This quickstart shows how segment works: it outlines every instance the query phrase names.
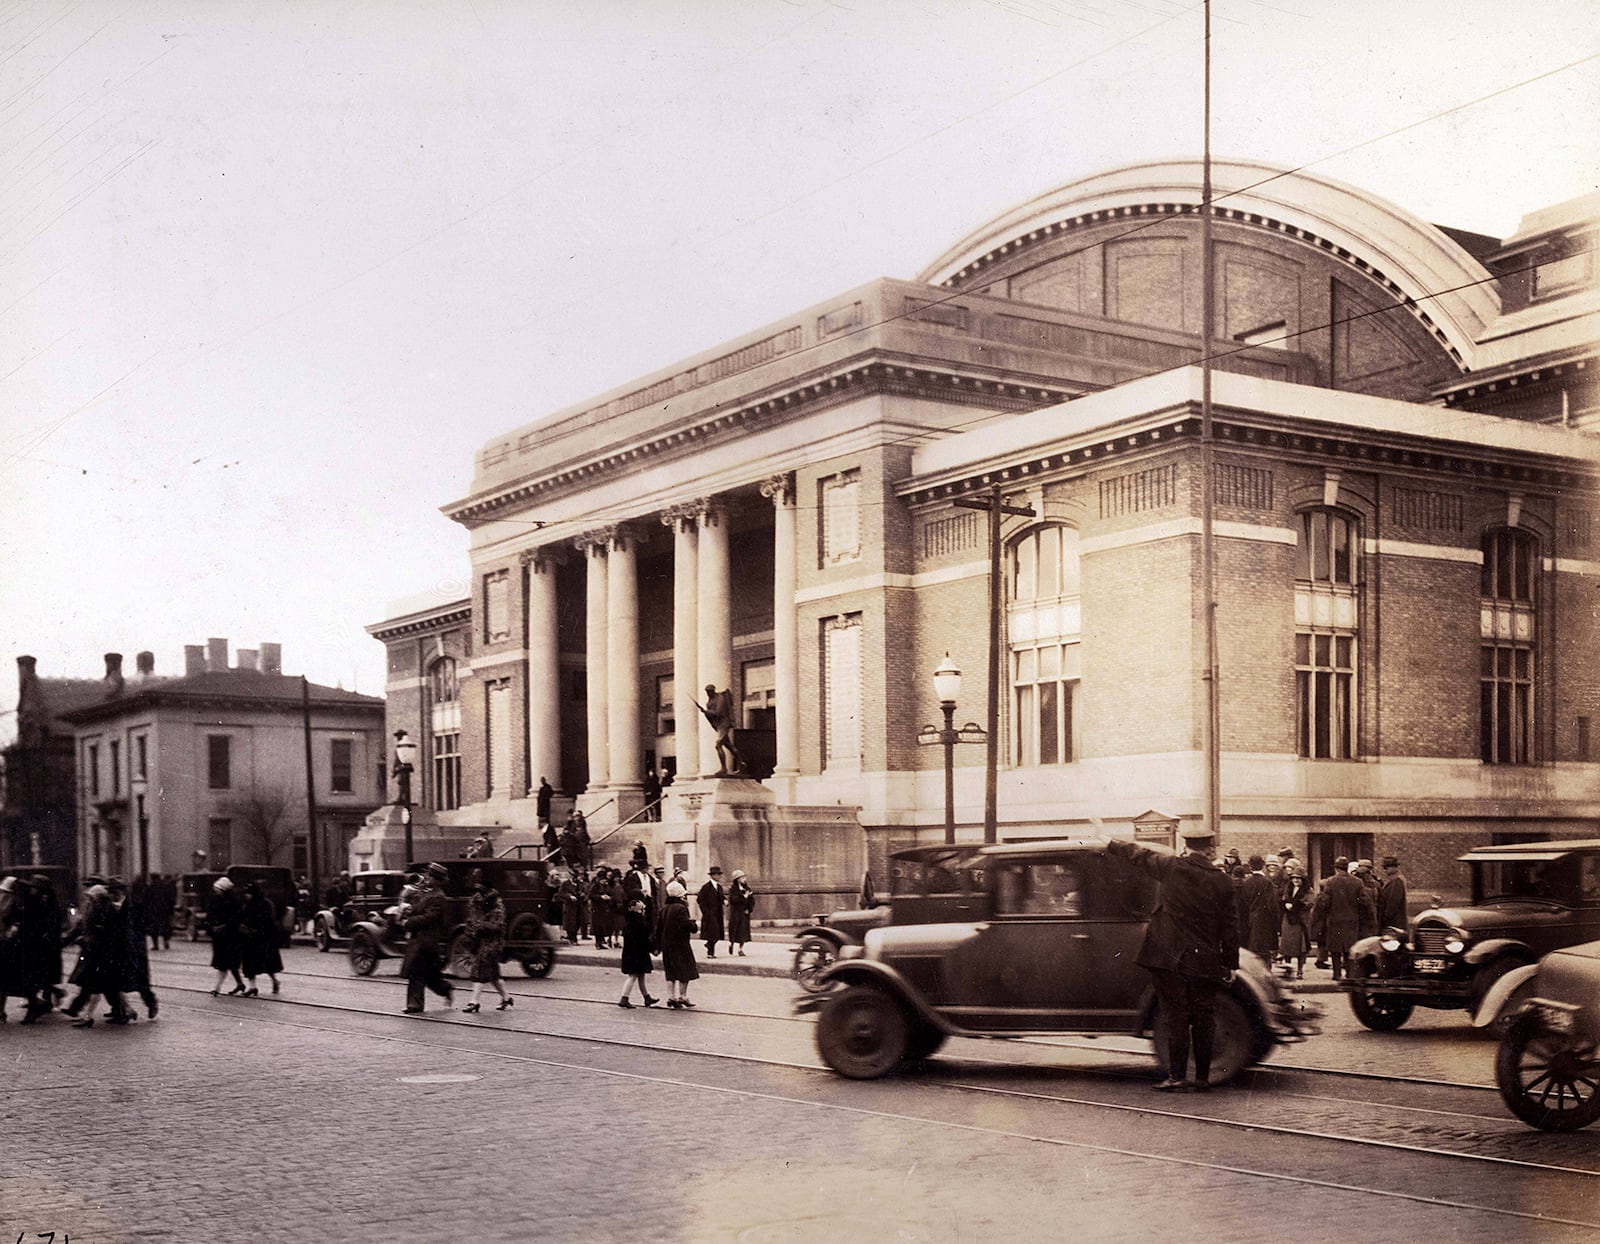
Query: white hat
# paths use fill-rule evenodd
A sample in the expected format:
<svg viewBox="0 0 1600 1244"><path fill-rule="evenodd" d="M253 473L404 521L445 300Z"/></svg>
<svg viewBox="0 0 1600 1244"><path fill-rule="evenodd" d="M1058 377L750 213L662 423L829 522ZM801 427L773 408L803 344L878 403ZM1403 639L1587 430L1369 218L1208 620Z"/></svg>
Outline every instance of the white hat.
<svg viewBox="0 0 1600 1244"><path fill-rule="evenodd" d="M1352 861L1347 866L1347 872L1350 874L1356 874L1359 870L1361 866L1360 861Z"/></svg>
<svg viewBox="0 0 1600 1244"><path fill-rule="evenodd" d="M686 897L686 887L679 882L675 880L667 884L666 892L669 897Z"/></svg>
<svg viewBox="0 0 1600 1244"><path fill-rule="evenodd" d="M731 875L732 879L738 879L746 877L746 873L742 870L735 869Z"/></svg>

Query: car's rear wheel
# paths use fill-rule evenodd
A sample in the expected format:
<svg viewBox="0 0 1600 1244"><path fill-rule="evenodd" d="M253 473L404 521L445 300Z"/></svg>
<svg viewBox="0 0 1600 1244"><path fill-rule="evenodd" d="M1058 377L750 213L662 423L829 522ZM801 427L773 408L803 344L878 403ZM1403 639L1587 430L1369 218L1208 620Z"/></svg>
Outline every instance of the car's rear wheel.
<svg viewBox="0 0 1600 1244"><path fill-rule="evenodd" d="M326 953L330 951L332 944L332 940L325 919L319 916L315 919L313 932L315 943L319 952Z"/></svg>
<svg viewBox="0 0 1600 1244"><path fill-rule="evenodd" d="M1529 1126L1548 1131L1575 1131L1600 1118L1600 1062L1592 1045L1581 1045L1573 1035L1551 1033L1532 1015L1515 1019L1498 1049L1495 1068L1497 1085L1504 1102L1514 1115Z"/></svg>
<svg viewBox="0 0 1600 1244"><path fill-rule="evenodd" d="M796 950L792 967L792 975L803 990L814 993L823 991L827 987L819 978L821 973L837 959L837 945L828 939L815 934L803 939Z"/></svg>
<svg viewBox="0 0 1600 1244"><path fill-rule="evenodd" d="M880 988L856 984L848 987L827 1002L819 1018L816 1038L819 1052L828 1066L843 1076L856 1079L878 1078L896 1069L908 1054L908 1021L899 1004Z"/></svg>
<svg viewBox="0 0 1600 1244"><path fill-rule="evenodd" d="M362 976L372 975L381 956L375 940L370 932L364 929L357 929L353 936L349 950L349 961L355 973Z"/></svg>
<svg viewBox="0 0 1600 1244"><path fill-rule="evenodd" d="M1216 998L1214 1010L1214 1037L1212 1058L1208 1082L1213 1085L1226 1084L1253 1062L1260 1039L1257 1023L1243 1005L1230 994L1222 993ZM1169 1068L1159 1015L1155 1031L1155 1059L1164 1074L1187 1074L1187 1068L1180 1073L1175 1073Z"/></svg>
<svg viewBox="0 0 1600 1244"><path fill-rule="evenodd" d="M452 938L449 944L447 964L447 973L459 980L467 980L472 978L475 957L471 939L465 930L460 930Z"/></svg>
<svg viewBox="0 0 1600 1244"><path fill-rule="evenodd" d="M1398 995L1373 993L1351 993L1350 998L1352 1010L1359 1022L1369 1029L1376 1031L1393 1031L1398 1029L1413 1015L1414 1003Z"/></svg>
<svg viewBox="0 0 1600 1244"><path fill-rule="evenodd" d="M554 948L543 946L524 954L521 960L521 966L528 977L538 979L548 976L553 968L555 960Z"/></svg>

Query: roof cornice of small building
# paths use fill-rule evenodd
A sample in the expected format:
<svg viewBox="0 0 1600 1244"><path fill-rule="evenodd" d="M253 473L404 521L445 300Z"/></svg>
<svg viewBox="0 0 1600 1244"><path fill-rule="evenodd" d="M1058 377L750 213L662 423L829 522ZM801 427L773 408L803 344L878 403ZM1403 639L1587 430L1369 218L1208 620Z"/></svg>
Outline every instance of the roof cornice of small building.
<svg viewBox="0 0 1600 1244"><path fill-rule="evenodd" d="M472 613L470 598L463 598L430 608L402 614L365 626L366 633L382 641L441 630L470 621Z"/></svg>
<svg viewBox="0 0 1600 1244"><path fill-rule="evenodd" d="M1488 476L1561 483L1600 479L1600 440L1577 431L1476 413L1220 372L1212 374L1216 444L1348 458L1369 465L1388 462L1419 469L1466 470L1469 462L1489 465ZM917 449L909 476L897 486L896 492L916 505L998 486L1020 492L1042 474L1095 467L1115 459L1199 437L1200 369L1188 366L1058 406L1023 414L968 436L956 436Z"/></svg>
<svg viewBox="0 0 1600 1244"><path fill-rule="evenodd" d="M62 720L78 725L167 708L196 709L214 707L263 711L293 711L297 716L302 702L298 676L264 674L248 671L224 671L219 676L242 680L232 687L223 686L216 675L207 674L167 679L146 686L128 685L124 693L59 715ZM382 698L309 683L309 705L313 710L382 713L386 704ZM269 688L262 681L269 678L277 685ZM271 689L285 694L262 694Z"/></svg>

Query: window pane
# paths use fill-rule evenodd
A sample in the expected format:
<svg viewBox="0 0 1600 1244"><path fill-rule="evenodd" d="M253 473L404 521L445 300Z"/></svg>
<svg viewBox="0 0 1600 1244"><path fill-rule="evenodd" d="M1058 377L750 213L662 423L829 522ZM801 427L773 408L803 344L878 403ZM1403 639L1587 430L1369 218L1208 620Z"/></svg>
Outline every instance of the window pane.
<svg viewBox="0 0 1600 1244"><path fill-rule="evenodd" d="M1515 667L1517 677L1522 680L1529 679L1531 675L1531 651L1527 649L1517 649L1515 653Z"/></svg>
<svg viewBox="0 0 1600 1244"><path fill-rule="evenodd" d="M1335 675L1335 701L1334 706L1336 750L1334 754L1339 758L1350 758L1354 753L1352 734L1352 717L1350 701L1351 677L1347 674Z"/></svg>
<svg viewBox="0 0 1600 1244"><path fill-rule="evenodd" d="M1314 675L1315 695L1315 741L1314 756L1327 758L1330 754L1330 717L1328 709L1331 700L1330 675L1325 672L1319 672Z"/></svg>
<svg viewBox="0 0 1600 1244"><path fill-rule="evenodd" d="M1312 514L1301 514L1300 533L1296 551L1296 578L1302 580L1310 580L1310 535Z"/></svg>
<svg viewBox="0 0 1600 1244"><path fill-rule="evenodd" d="M1329 562L1328 515L1319 511L1312 514L1312 577L1315 581L1324 582L1329 579L1330 569Z"/></svg>
<svg viewBox="0 0 1600 1244"><path fill-rule="evenodd" d="M1332 550L1332 576L1334 581L1340 583L1348 583L1352 582L1351 565L1351 555L1349 525L1345 519L1337 517L1330 517L1330 530Z"/></svg>
<svg viewBox="0 0 1600 1244"><path fill-rule="evenodd" d="M1062 575L1061 594L1069 596L1079 595L1080 586L1079 532L1072 528L1061 528L1060 533L1062 548Z"/></svg>
<svg viewBox="0 0 1600 1244"><path fill-rule="evenodd" d="M1295 637L1295 659L1297 664L1306 665L1310 663L1310 651L1311 635L1304 633L1298 633Z"/></svg>
<svg viewBox="0 0 1600 1244"><path fill-rule="evenodd" d="M1511 694L1515 724L1515 733L1513 741L1515 752L1513 759L1518 762L1527 762L1532 756L1530 731L1531 711L1531 687L1523 684L1513 688Z"/></svg>
<svg viewBox="0 0 1600 1244"><path fill-rule="evenodd" d="M1076 682L1067 681L1060 684L1061 692L1061 757L1064 762L1074 760L1073 731L1073 719Z"/></svg>
<svg viewBox="0 0 1600 1244"><path fill-rule="evenodd" d="M1503 679L1510 679L1512 672L1512 663L1513 651L1508 648L1498 648L1496 652L1496 670L1497 676Z"/></svg>
<svg viewBox="0 0 1600 1244"><path fill-rule="evenodd" d="M1061 650L1056 647L1049 647L1038 650L1039 676L1040 681L1052 681L1058 679L1061 671Z"/></svg>
<svg viewBox="0 0 1600 1244"><path fill-rule="evenodd" d="M1495 539L1496 555L1496 596L1509 599L1511 591L1513 550L1509 540L1502 534Z"/></svg>
<svg viewBox="0 0 1600 1244"><path fill-rule="evenodd" d="M1017 691L1017 710L1015 718L1017 725L1017 745L1016 764L1025 766L1033 764L1037 755L1037 743L1035 705L1035 688L1031 686L1022 686Z"/></svg>
<svg viewBox="0 0 1600 1244"><path fill-rule="evenodd" d="M1331 641L1331 637L1327 635L1316 635L1314 639L1315 663L1318 667L1325 668L1331 663L1329 654Z"/></svg>
<svg viewBox="0 0 1600 1244"><path fill-rule="evenodd" d="M1031 683L1037 680L1037 650L1030 649L1017 653L1017 663L1018 667L1017 682L1022 683Z"/></svg>
<svg viewBox="0 0 1600 1244"><path fill-rule="evenodd" d="M1037 543L1031 535L1017 544L1014 551L1014 599L1021 601L1031 601L1037 597L1036 585Z"/></svg>
<svg viewBox="0 0 1600 1244"><path fill-rule="evenodd" d="M1480 743L1481 759L1488 764L1497 760L1494 747L1494 685L1490 682L1483 682L1480 687Z"/></svg>
<svg viewBox="0 0 1600 1244"><path fill-rule="evenodd" d="M1039 764L1054 764L1060 761L1058 741L1059 733L1057 716L1059 683L1046 682L1039 684Z"/></svg>
<svg viewBox="0 0 1600 1244"><path fill-rule="evenodd" d="M1352 664L1352 654L1353 640L1348 637L1336 637L1336 665L1341 668L1350 668Z"/></svg>
<svg viewBox="0 0 1600 1244"><path fill-rule="evenodd" d="M1309 671L1297 671L1297 753L1304 757L1310 757L1310 721L1311 705L1310 698L1311 684Z"/></svg>
<svg viewBox="0 0 1600 1244"><path fill-rule="evenodd" d="M1480 654L1480 676L1487 678L1492 677L1494 673L1494 649L1490 647L1483 647Z"/></svg>
<svg viewBox="0 0 1600 1244"><path fill-rule="evenodd" d="M1496 698L1496 713L1497 759L1506 763L1514 759L1511 750L1512 733L1511 698L1504 687L1498 687Z"/></svg>
<svg viewBox="0 0 1600 1244"><path fill-rule="evenodd" d="M1056 597L1060 592L1060 560L1061 552L1060 529L1056 527L1045 527L1039 533L1038 574L1038 594L1041 598Z"/></svg>

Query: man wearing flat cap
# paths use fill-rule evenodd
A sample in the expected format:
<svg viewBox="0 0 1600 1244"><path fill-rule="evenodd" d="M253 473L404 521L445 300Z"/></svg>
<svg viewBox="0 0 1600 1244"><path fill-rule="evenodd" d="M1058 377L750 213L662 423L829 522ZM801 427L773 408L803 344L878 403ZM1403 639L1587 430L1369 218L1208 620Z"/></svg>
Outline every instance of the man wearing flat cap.
<svg viewBox="0 0 1600 1244"><path fill-rule="evenodd" d="M1217 992L1228 983L1239 964L1239 931L1232 882L1212 865L1215 839L1208 827L1190 826L1179 831L1185 849L1179 854L1116 838L1107 843L1107 854L1126 860L1156 878L1161 883L1160 898L1136 961L1150 971L1160 1006L1160 1036L1167 1055L1168 1076L1155 1086L1160 1092L1208 1090L1215 1033L1214 1009ZM1194 1058L1194 1079L1186 1079L1191 1050Z"/></svg>
<svg viewBox="0 0 1600 1244"><path fill-rule="evenodd" d="M431 990L445 999L447 1008L452 996L452 988L443 975L445 960L441 942L445 934L445 906L442 886L450 874L445 867L435 862L428 864L421 877L418 891L401 922L409 935L401 972L408 981L405 1014L420 1014L424 1009L425 990Z"/></svg>

